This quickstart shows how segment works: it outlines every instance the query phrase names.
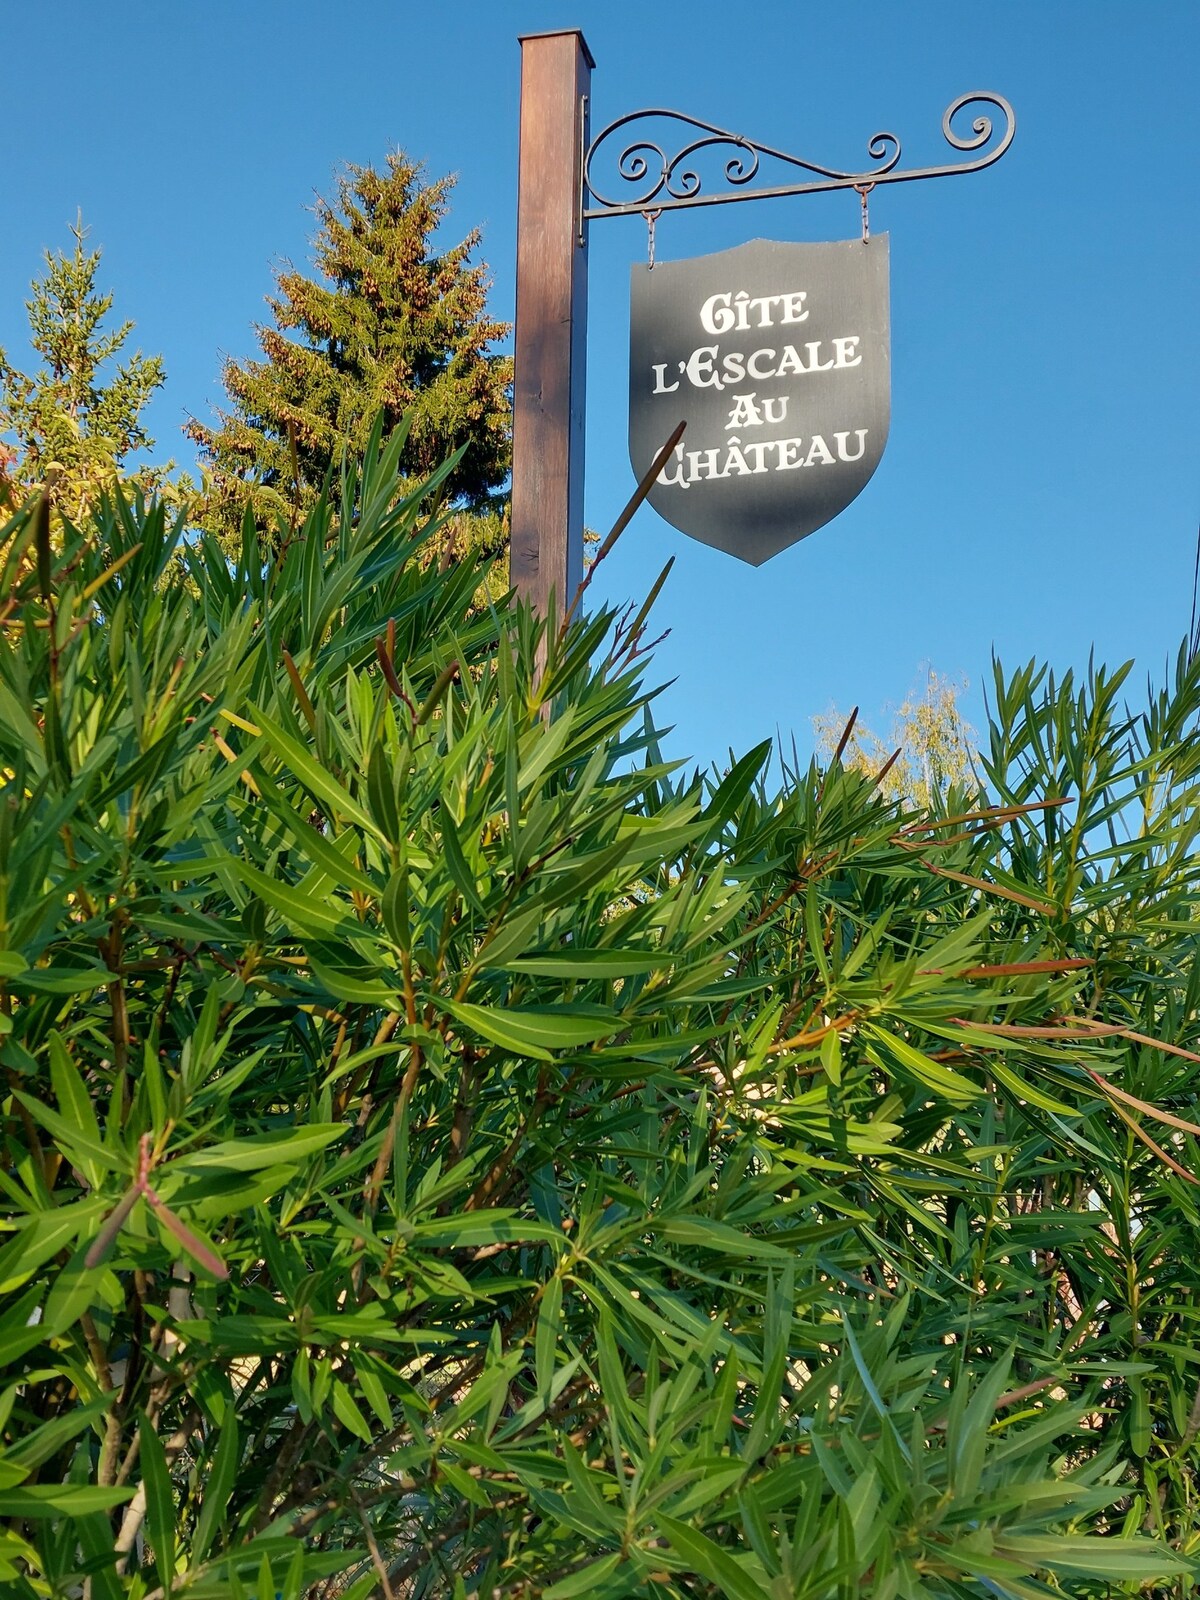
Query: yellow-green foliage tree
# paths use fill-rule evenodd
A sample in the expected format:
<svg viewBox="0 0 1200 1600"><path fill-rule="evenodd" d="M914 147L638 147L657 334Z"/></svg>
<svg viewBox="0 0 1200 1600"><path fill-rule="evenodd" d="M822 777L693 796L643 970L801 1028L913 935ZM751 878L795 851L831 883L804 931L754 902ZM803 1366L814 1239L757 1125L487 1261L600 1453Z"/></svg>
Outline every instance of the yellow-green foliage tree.
<svg viewBox="0 0 1200 1600"><path fill-rule="evenodd" d="M0 436L0 495L14 500L48 482L53 489L56 508L65 516L78 522L96 505L104 492L122 477L145 489L165 489L170 468L128 467L129 457L154 446L142 413L165 379L162 357L135 354L119 359L134 325L130 320L106 329L115 296L96 287L101 251L86 249L87 230L79 218L71 230L75 245L71 253L45 251L45 275L33 281L27 306L32 346L41 364L30 374L15 366L0 347Z"/></svg>
<svg viewBox="0 0 1200 1600"><path fill-rule="evenodd" d="M966 683L949 679L930 669L924 685L910 692L896 712L887 738L879 735L853 715L849 718L834 709L812 719L819 750L828 757L838 750L844 766L877 778L884 798L922 809L932 806L952 788L976 788L973 730L963 717L958 702Z"/></svg>

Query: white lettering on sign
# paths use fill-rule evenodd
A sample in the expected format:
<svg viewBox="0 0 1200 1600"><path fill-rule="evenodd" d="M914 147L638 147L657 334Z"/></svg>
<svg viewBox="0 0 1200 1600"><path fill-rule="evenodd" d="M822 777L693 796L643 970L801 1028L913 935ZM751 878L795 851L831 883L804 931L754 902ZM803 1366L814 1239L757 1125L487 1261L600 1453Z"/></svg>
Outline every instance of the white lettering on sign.
<svg viewBox="0 0 1200 1600"><path fill-rule="evenodd" d="M726 430L781 422L786 420L789 396L785 395L765 398L760 405L756 404L756 392L734 396L734 406L729 415Z"/></svg>
<svg viewBox="0 0 1200 1600"><path fill-rule="evenodd" d="M739 350L721 353L718 345L699 346L680 367L680 373L693 387L723 390L748 378L756 382L789 376L815 374L858 367L862 364L859 335L838 337L828 341L811 341L800 347L789 343L781 348L762 347L747 354ZM679 386L679 380L668 383L666 379L667 364L662 363L651 366L654 382L652 391L655 395L674 392Z"/></svg>
<svg viewBox="0 0 1200 1600"><path fill-rule="evenodd" d="M719 390L724 388L723 382L714 369L714 362L718 352L718 346L699 347L691 354L684 366L684 371L690 383L699 388L714 387Z"/></svg>
<svg viewBox="0 0 1200 1600"><path fill-rule="evenodd" d="M710 334L722 334L737 329L744 332L752 327L764 328L784 324L792 324L807 320L809 312L804 303L807 298L807 291L752 297L745 290L720 292L709 297L701 307L700 320L704 331Z"/></svg>
<svg viewBox="0 0 1200 1600"><path fill-rule="evenodd" d="M809 289L755 295L736 287L709 294L697 309L702 332L718 342L698 344L685 359L651 364L652 394L659 397L688 389L730 393L722 443L708 448L679 448L660 474L659 483L685 489L696 483L859 462L867 455L868 428L848 428L802 436L768 437L773 428L782 434L787 427L793 381L862 367L862 335L848 334L791 342L785 333L773 343L755 341L758 330L791 328L810 320ZM725 335L750 334L733 349L724 348ZM782 382L785 393L765 393L763 386Z"/></svg>
<svg viewBox="0 0 1200 1600"><path fill-rule="evenodd" d="M797 437L752 442L743 446L739 436L731 437L723 447L688 452L682 444L676 447L673 458L659 475L659 482L684 489L697 482L773 471L856 462L864 457L869 429L837 431L833 435L834 449L820 433L808 439ZM858 446L852 449L849 442L853 436Z"/></svg>

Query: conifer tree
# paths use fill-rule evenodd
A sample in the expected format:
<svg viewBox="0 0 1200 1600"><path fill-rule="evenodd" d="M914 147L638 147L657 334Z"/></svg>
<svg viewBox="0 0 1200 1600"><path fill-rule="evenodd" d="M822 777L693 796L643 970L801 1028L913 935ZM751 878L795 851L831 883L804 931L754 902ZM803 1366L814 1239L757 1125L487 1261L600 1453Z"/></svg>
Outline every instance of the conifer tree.
<svg viewBox="0 0 1200 1600"><path fill-rule="evenodd" d="M129 478L145 489L164 489L170 466L124 471L129 455L154 446L143 417L144 408L165 379L162 358L135 353L122 363L118 359L135 324L128 320L106 331L105 326L115 296L98 292L96 281L102 251L84 248L88 231L79 218L71 230L75 241L72 253L45 251L45 276L33 280L28 310L31 342L42 364L31 375L14 366L0 347L0 435L0 497L15 500L50 482L58 511L75 521L84 516L119 477Z"/></svg>
<svg viewBox="0 0 1200 1600"><path fill-rule="evenodd" d="M273 322L256 330L263 359L225 362L222 378L230 403L212 428L192 418L185 430L199 446L209 485L198 520L225 541L236 543L248 501L260 525L270 528L276 512L310 507L328 470L360 454L380 410L390 431L407 416L410 427L400 466L411 477L431 472L464 442L468 450L446 483L446 502L461 509L456 543L494 548L504 541L498 491L509 473L511 361L492 349L509 329L486 314L487 269L470 259L481 237L476 229L455 246L439 252L433 236L447 214L451 177L426 184L420 167L399 152L389 155L384 170L350 165L338 180L334 199L317 199L314 251L319 278L288 268L276 274L277 293L268 299Z"/></svg>

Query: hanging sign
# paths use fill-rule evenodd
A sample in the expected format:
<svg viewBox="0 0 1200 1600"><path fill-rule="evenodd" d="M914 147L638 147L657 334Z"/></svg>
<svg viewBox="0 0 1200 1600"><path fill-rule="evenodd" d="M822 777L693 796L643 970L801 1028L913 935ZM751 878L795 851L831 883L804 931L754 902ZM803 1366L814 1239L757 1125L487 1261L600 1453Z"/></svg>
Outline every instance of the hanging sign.
<svg viewBox="0 0 1200 1600"><path fill-rule="evenodd" d="M865 241L788 243L759 240L704 257L632 268L629 448L635 476L641 479L680 420L688 424L683 440L649 492L648 501L668 522L696 539L757 566L832 520L863 490L879 463L887 438L890 408L888 239L884 234Z"/></svg>

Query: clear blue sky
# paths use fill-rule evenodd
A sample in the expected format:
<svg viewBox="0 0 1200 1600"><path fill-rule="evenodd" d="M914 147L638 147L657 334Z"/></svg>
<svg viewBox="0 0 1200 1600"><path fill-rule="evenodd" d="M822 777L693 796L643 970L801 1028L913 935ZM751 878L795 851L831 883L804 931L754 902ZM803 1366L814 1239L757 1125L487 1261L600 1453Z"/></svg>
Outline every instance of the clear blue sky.
<svg viewBox="0 0 1200 1600"><path fill-rule="evenodd" d="M959 92L994 87L1017 107L1017 142L998 166L978 175L876 191L871 226L892 236L893 412L890 443L872 484L840 519L756 571L689 540L643 510L596 582L605 597L641 596L671 552L679 558L659 615L672 632L653 670L676 681L663 701L674 753L714 760L778 730L808 746L811 716L835 702L883 725L925 665L970 678L973 719L993 648L1013 664L1036 654L1060 666L1130 658L1158 676L1187 628L1200 492L1200 211L1195 138L1200 12L1195 0L1019 0L987 7L957 3L612 3L317 4L311 1L8 4L0 10L5 46L0 223L0 341L19 364L27 357L23 302L45 246L63 247L78 207L104 251L103 276L145 350L164 354L169 380L152 413L160 451L188 459L179 423L219 401L221 354L249 355L274 263L306 261L311 199L342 161L376 162L397 145L457 179L454 227L483 226L497 313L512 315L519 32L580 25L594 53L593 126L644 105L670 105L831 165L863 164L867 137L882 127L900 134L907 162L941 161L940 114ZM643 223L607 220L592 228L587 518L604 531L633 487L626 452L628 264L646 250ZM857 197L843 194L678 213L658 224L659 255L675 258L726 248L747 238L830 239L856 235Z"/></svg>

